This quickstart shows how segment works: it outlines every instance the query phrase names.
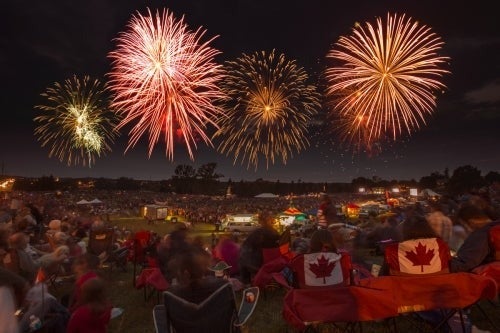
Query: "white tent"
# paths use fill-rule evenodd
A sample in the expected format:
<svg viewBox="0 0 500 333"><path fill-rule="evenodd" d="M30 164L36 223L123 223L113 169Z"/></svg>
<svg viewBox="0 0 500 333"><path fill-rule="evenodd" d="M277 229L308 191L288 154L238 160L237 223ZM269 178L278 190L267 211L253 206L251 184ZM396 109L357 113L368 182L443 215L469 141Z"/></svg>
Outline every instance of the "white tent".
<svg viewBox="0 0 500 333"><path fill-rule="evenodd" d="M90 202L84 199L81 200L76 203L79 205L89 204Z"/></svg>
<svg viewBox="0 0 500 333"><path fill-rule="evenodd" d="M92 204L98 204L102 203L102 201L96 198L94 199L88 203Z"/></svg>
<svg viewBox="0 0 500 333"><path fill-rule="evenodd" d="M433 197L437 197L441 196L441 195L437 193L430 189L424 189L423 191L422 189L421 195L424 196Z"/></svg>
<svg viewBox="0 0 500 333"><path fill-rule="evenodd" d="M255 198L276 198L279 196L271 193L262 193L257 195L256 194Z"/></svg>

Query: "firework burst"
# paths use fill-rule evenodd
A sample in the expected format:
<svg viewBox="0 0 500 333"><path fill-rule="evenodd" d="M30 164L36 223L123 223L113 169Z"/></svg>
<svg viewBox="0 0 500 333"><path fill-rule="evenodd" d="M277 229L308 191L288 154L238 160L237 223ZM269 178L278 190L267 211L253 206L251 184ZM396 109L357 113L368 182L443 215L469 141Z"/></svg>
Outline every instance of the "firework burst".
<svg viewBox="0 0 500 333"><path fill-rule="evenodd" d="M113 62L110 85L115 95L112 105L123 117L118 127L120 128L131 122L136 122L130 132L128 149L134 146L146 132L149 137L149 157L163 133L166 148L166 156L172 161L174 156L174 140L180 131L191 160L198 137L211 146L211 140L205 133L208 124L216 126L214 119L222 113L213 102L224 97L217 83L222 77L219 65L215 63L214 58L219 52L208 45L215 37L204 43L200 41L205 32L200 29L194 32L189 31L183 19L177 20L167 9L154 15L148 10L148 16L137 15L132 17L127 30L117 37L117 49L109 54Z"/></svg>
<svg viewBox="0 0 500 333"><path fill-rule="evenodd" d="M111 150L110 145L119 133L115 131L118 120L115 114L109 110L109 101L107 97L107 87L98 80L92 80L86 75L82 80L74 76L70 79L65 80L63 84L55 83L53 87L49 87L41 96L45 97L48 102L44 105L39 105L35 107L45 112L33 119L39 124L35 129L35 135L42 146L51 146L49 157L56 156L62 163L65 159L68 166L81 164L90 166L95 163L96 158Z"/></svg>
<svg viewBox="0 0 500 333"><path fill-rule="evenodd" d="M441 91L446 87L439 80L447 71L439 67L449 59L438 55L443 43L440 38L427 27L402 16L388 14L386 24L378 17L376 27L367 22L365 28L357 23L351 35L341 37L326 57L341 64L325 70L328 83L327 94L331 100L336 117L344 118L340 131L349 134L343 138L355 138L359 144L369 147L386 137L394 139L404 133L410 133L426 123L426 116L432 113L436 105L436 93Z"/></svg>
<svg viewBox="0 0 500 333"><path fill-rule="evenodd" d="M229 97L224 106L226 117L220 119L220 129L213 135L222 139L218 147L219 151L227 155L234 154L234 163L240 160L243 165L246 160L248 169L252 164L257 169L260 154L265 158L267 167L279 157L285 165L288 158L293 156L294 151L298 153L309 145L307 137L307 125L319 106L319 96L314 85L307 85L308 76L304 69L298 66L295 61L287 60L283 54L276 55L273 49L271 53L257 52L249 55L245 54L233 61L226 62L225 70L227 76L222 85L223 89Z"/></svg>

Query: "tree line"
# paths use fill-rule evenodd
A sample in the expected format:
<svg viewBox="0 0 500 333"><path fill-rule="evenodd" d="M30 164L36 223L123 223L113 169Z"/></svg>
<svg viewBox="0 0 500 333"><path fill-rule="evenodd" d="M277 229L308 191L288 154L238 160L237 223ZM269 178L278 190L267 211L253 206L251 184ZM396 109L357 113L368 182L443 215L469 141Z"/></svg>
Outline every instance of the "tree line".
<svg viewBox="0 0 500 333"><path fill-rule="evenodd" d="M349 183L329 183L305 182L300 179L290 182L270 181L259 178L253 181L244 180L234 181L230 179L226 181L220 181L224 176L216 172L217 163L202 164L197 170L191 165L183 164L177 165L172 176L168 179L157 181L136 180L131 178L121 177L116 179L102 178L93 178L77 179L73 178L57 179L51 175L38 178L25 178L17 177L12 190L36 191L71 190L87 187L102 190L136 190L179 193L186 194L224 195L228 193L243 197L251 197L261 193L268 192L280 195L286 195L292 193L298 195L317 192L339 193L354 192L363 187L368 189L377 187L382 188L391 188L397 186L416 187L422 189L427 188L451 195L457 195L478 190L483 187L500 181L500 173L492 170L482 177L480 170L470 165L460 166L450 173L447 167L442 173L437 171L432 173L417 180L385 180L375 176L371 178L357 177Z"/></svg>

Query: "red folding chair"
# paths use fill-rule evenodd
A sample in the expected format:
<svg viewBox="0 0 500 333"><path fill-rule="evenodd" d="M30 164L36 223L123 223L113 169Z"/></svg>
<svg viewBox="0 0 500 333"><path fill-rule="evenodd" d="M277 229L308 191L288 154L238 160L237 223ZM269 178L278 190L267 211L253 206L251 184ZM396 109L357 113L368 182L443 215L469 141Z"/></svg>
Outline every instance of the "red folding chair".
<svg viewBox="0 0 500 333"><path fill-rule="evenodd" d="M132 248L129 252L129 258L133 263L133 286L136 287L136 277L138 273L136 268L140 267L140 271L146 267L148 267L148 262L147 249L151 245L152 237L152 233L149 231L143 231L145 230L136 232L133 239Z"/></svg>
<svg viewBox="0 0 500 333"><path fill-rule="evenodd" d="M462 280L467 280L467 276L458 275L449 273L449 261L451 257L448 245L440 238L425 238L404 241L387 245L384 252L385 261L389 269L389 274L393 276L401 276L402 280L393 279L391 283L398 283L398 287L391 292L401 295L398 299L398 312L402 314L416 313L419 319L423 316L432 319L431 325L435 331L449 324L448 320L457 314L460 318L460 324L465 333L464 312L481 298L475 292L469 295L461 294L458 285L464 285ZM412 320L414 316L404 316L414 325L420 328L421 320ZM472 299L476 298L474 303L454 301L454 297ZM403 283L411 286L409 291L403 292L400 287ZM403 277L414 277L410 282ZM447 296L448 290L452 296ZM412 292L413 288L419 292Z"/></svg>

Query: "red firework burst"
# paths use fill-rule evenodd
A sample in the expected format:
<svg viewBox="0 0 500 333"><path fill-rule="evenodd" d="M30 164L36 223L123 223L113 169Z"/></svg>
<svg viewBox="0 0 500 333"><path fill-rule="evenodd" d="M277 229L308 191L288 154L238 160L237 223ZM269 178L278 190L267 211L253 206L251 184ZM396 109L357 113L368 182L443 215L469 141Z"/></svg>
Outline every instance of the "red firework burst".
<svg viewBox="0 0 500 333"><path fill-rule="evenodd" d="M194 32L190 31L182 18L178 21L167 9L154 15L149 11L144 17L138 13L131 18L126 31L122 32L117 39L117 48L108 55L112 60L110 88L115 94L112 105L123 117L118 129L130 123L135 123L130 131L127 150L133 147L146 132L149 137L149 157L163 133L166 146L166 156L172 161L174 156L174 144L178 130L182 133L183 141L187 148L190 158L194 160L192 147L196 148L198 138L212 146L211 140L205 133L207 126L212 125L217 128L215 120L221 113L220 108L213 103L217 100L224 98L224 93L217 87L222 75L221 67L213 60L219 51L209 46L215 37L205 42L200 41L206 32L200 28Z"/></svg>

